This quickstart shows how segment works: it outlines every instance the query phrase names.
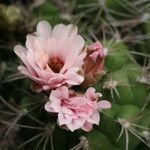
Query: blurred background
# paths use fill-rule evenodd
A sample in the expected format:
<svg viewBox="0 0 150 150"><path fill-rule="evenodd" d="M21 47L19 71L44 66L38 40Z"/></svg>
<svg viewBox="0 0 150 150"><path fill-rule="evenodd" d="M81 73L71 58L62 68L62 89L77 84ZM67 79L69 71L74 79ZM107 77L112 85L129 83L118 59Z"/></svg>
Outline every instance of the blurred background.
<svg viewBox="0 0 150 150"><path fill-rule="evenodd" d="M52 149L59 150L78 150L82 149L86 150L90 149L95 150L124 150L129 141L129 150L149 150L150 142L149 124L150 120L149 116L150 100L150 94L149 90L150 84L150 0L0 0L0 150L17 150L18 148L24 150L48 150ZM19 61L13 51L14 46L19 43L25 46L26 35L35 31L36 25L39 20L46 20L53 26L59 23L67 24L71 23L79 27L79 32L85 39L87 44L97 41L101 41L105 54L109 57L106 57L105 66L106 74L102 79L102 84L94 85L98 91L102 91L105 98L110 100L114 105L112 112L107 112L115 115L110 119L106 117L101 119L106 123L99 129L94 131L84 136L88 139L82 137L85 133L80 132L70 133L56 127L52 137L54 119L53 121L41 108L42 107L46 97L43 93L37 94L31 91L30 86L30 81L20 74L17 69ZM124 109L128 112L130 117L136 117L132 114L139 112L145 116L146 123L136 123L141 127L129 139L125 133L119 143L116 143L116 140L119 135L121 128L115 121L119 111L115 114L116 109ZM41 136L37 129L41 127L43 122L46 124L45 131L48 135ZM119 80L118 85L112 86L106 82L114 80ZM111 126L107 126L107 122L111 124ZM90 144L87 146L87 139ZM137 111L131 112L136 108ZM128 116L127 113L124 117ZM131 93L133 97L131 98Z"/></svg>

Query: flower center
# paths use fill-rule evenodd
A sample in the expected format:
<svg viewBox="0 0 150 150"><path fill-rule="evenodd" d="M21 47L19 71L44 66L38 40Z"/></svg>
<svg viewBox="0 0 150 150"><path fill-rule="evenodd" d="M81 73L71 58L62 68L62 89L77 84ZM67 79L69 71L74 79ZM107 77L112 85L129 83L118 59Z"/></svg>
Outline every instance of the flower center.
<svg viewBox="0 0 150 150"><path fill-rule="evenodd" d="M60 59L56 58L53 58L49 60L48 65L54 73L59 73L62 68L64 64L63 63Z"/></svg>

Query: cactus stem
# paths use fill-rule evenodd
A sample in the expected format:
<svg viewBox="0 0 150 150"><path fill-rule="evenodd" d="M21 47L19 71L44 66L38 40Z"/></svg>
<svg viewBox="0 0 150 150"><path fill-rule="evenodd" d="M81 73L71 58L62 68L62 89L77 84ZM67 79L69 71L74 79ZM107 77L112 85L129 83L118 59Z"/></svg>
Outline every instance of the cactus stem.
<svg viewBox="0 0 150 150"><path fill-rule="evenodd" d="M122 119L118 118L118 122L122 125L121 131L119 135L119 136L116 141L118 141L122 136L125 131L125 140L126 138L125 142L126 140L125 150L128 150L129 142L129 136L128 129L130 125L130 123L124 119Z"/></svg>
<svg viewBox="0 0 150 150"><path fill-rule="evenodd" d="M106 6L105 1L106 0L99 0L99 5L101 10L102 9L106 16L106 20L108 21L111 26L112 24L112 22L116 20L115 19L111 14L108 7Z"/></svg>
<svg viewBox="0 0 150 150"><path fill-rule="evenodd" d="M135 8L131 2L124 0L120 1L117 1L122 7L126 9L132 14L136 16L137 16L138 13L140 13L139 9Z"/></svg>
<svg viewBox="0 0 150 150"><path fill-rule="evenodd" d="M52 135L53 134L51 134L54 128L54 125L49 125L51 124L46 125L39 120L29 114L29 112L33 111L37 106L31 108L30 110L23 108L19 109L14 107L14 106L10 104L0 95L0 99L4 104L5 105L9 108L11 113L4 111L5 116L7 114L9 119L11 116L12 121L8 122L9 121L1 120L0 123L2 123L4 126L5 124L4 128L1 129L1 133L4 132L5 132L5 137L12 134L10 133L13 129L16 132L19 128L23 128L35 130L40 131L40 132L41 133L37 134L28 140L21 144L18 148L22 148L25 145L41 137L44 141L45 138L44 146L43 144L43 150L46 149L49 138L50 136L51 144L51 149L53 150ZM37 123L39 124L36 126L34 126L18 124L18 121L25 115L27 116ZM40 124L40 128L39 126ZM38 106L39 107L39 104Z"/></svg>
<svg viewBox="0 0 150 150"><path fill-rule="evenodd" d="M47 144L49 139L49 135L47 135L45 139L44 145L43 146L43 150L46 150ZM52 148L52 150L53 150L53 149Z"/></svg>
<svg viewBox="0 0 150 150"><path fill-rule="evenodd" d="M21 116L17 116L14 121L13 120L11 127L10 125L5 134L5 139L7 137L12 129L13 127L14 129L14 125L16 128L15 124L19 121L20 117Z"/></svg>
<svg viewBox="0 0 150 150"><path fill-rule="evenodd" d="M143 140L145 139L142 139L143 137L143 135L139 132L133 128L129 128L129 131L141 141L146 145L148 144Z"/></svg>
<svg viewBox="0 0 150 150"><path fill-rule="evenodd" d="M128 150L129 142L129 136L127 128L125 128L125 132L126 144L126 150Z"/></svg>
<svg viewBox="0 0 150 150"><path fill-rule="evenodd" d="M121 131L116 141L117 143L119 140L122 136L124 132L124 127L122 125L121 130Z"/></svg>
<svg viewBox="0 0 150 150"><path fill-rule="evenodd" d="M5 78L4 79L2 82L2 83L6 83L18 80L27 78L23 75L20 74L22 73L16 72L18 73L14 73L10 75Z"/></svg>
<svg viewBox="0 0 150 150"><path fill-rule="evenodd" d="M135 51L131 51L132 54L139 55L141 56L150 58L150 54L143 53Z"/></svg>
<svg viewBox="0 0 150 150"><path fill-rule="evenodd" d="M6 115L14 116L15 114L15 113L3 110L0 110L0 113Z"/></svg>
<svg viewBox="0 0 150 150"><path fill-rule="evenodd" d="M128 128L130 127L130 123L126 120L124 119L118 118L118 122L123 126L121 127Z"/></svg>
<svg viewBox="0 0 150 150"><path fill-rule="evenodd" d="M35 8L40 6L40 5L44 4L45 0L34 0L34 4L33 2L30 6L30 10L34 9Z"/></svg>
<svg viewBox="0 0 150 150"><path fill-rule="evenodd" d="M146 8L145 7L141 5L140 9L136 9L139 8L135 5L138 5L134 2L130 2L126 0L119 1L119 0L117 2L120 6L121 7L127 11L129 12L127 16L125 13L121 13L118 11L116 11L112 9L106 7L105 5L105 8L103 4L104 2L101 4L104 8L102 8L106 14L106 18L112 22L108 23L115 27L120 27L118 26L122 27L124 26L128 27L133 26L131 27L136 26L139 24L143 22L146 22L147 21L149 17L148 13L144 13L146 12ZM128 18L121 21L119 21L113 18L113 14L118 15L116 16L121 16L125 18Z"/></svg>
<svg viewBox="0 0 150 150"><path fill-rule="evenodd" d="M120 96L118 91L115 87L114 90L116 94L118 97L119 99L120 97Z"/></svg>
<svg viewBox="0 0 150 150"><path fill-rule="evenodd" d="M118 81L112 80L104 82L103 88L106 89L113 89L118 86Z"/></svg>
<svg viewBox="0 0 150 150"><path fill-rule="evenodd" d="M15 113L17 117L18 118L14 120L15 122L14 121L15 125L19 120L21 118L25 115L26 115L33 120L39 124L43 126L45 126L45 124L38 120L34 117L29 114L29 112L33 111L36 107L37 109L37 106L33 107L32 109L27 111L27 109L21 109L19 110L15 108L15 107L10 104L0 95L0 100L9 108L14 112L15 112Z"/></svg>
<svg viewBox="0 0 150 150"><path fill-rule="evenodd" d="M43 150L47 149L46 148L50 137L51 143L51 149L54 150L53 146L52 133L55 127L54 124L49 124L44 127L46 128L41 128L42 130L42 132L34 136L20 145L18 148L18 149L31 142L34 140L36 140L36 139L41 137L41 138L37 145L36 146L36 150L44 139L45 141L44 140ZM36 126L35 129L37 128Z"/></svg>
<svg viewBox="0 0 150 150"><path fill-rule="evenodd" d="M150 130L150 128L147 128L133 123L130 124L135 127L136 127L147 130Z"/></svg>
<svg viewBox="0 0 150 150"><path fill-rule="evenodd" d="M81 150L79 149L88 150L89 148L89 142L86 137L82 136L78 139L80 139L80 143L73 147L74 148L68 149L71 150Z"/></svg>
<svg viewBox="0 0 150 150"><path fill-rule="evenodd" d="M135 128L145 129L146 131L147 132L148 132L147 130L150 130L150 129L133 123L131 123L128 121L122 118L118 118L117 122L122 126L121 129L121 131L118 138L117 137L117 141L120 139L124 132L125 130L126 144L126 150L128 150L129 141L129 137L128 132L130 132L135 136L146 145L148 146L148 144L145 140L145 135L144 137L143 133L141 133L137 130Z"/></svg>
<svg viewBox="0 0 150 150"><path fill-rule="evenodd" d="M149 0L137 0L133 3L136 5L140 5L144 3L149 2Z"/></svg>
<svg viewBox="0 0 150 150"><path fill-rule="evenodd" d="M44 139L45 139L46 135L44 134L42 138L39 140L38 144L37 144L35 149L37 150Z"/></svg>
<svg viewBox="0 0 150 150"><path fill-rule="evenodd" d="M0 121L2 123L6 125L14 126L17 127L30 129L39 130L44 130L44 128L33 126L25 125L19 124L15 124L10 122L4 121Z"/></svg>
<svg viewBox="0 0 150 150"><path fill-rule="evenodd" d="M76 7L80 8L84 8L93 7L97 6L97 3L89 3L85 4L80 4Z"/></svg>
<svg viewBox="0 0 150 150"><path fill-rule="evenodd" d="M118 97L119 99L120 97L119 92L118 92L116 87L118 86L119 82L114 80L112 80L104 82L103 87L103 89L109 89L111 94L112 99L114 100L114 91Z"/></svg>
<svg viewBox="0 0 150 150"><path fill-rule="evenodd" d="M91 29L88 29L88 31L95 41L99 41L99 40L96 36Z"/></svg>
<svg viewBox="0 0 150 150"><path fill-rule="evenodd" d="M43 146L43 150L46 150L47 144L49 140L50 137L51 146L51 150L54 150L53 141L53 134L52 134L55 128L55 124L51 124L51 123L47 125L45 129L45 133L44 138L45 136L45 141Z"/></svg>
<svg viewBox="0 0 150 150"><path fill-rule="evenodd" d="M42 142L43 141L45 140L43 147L43 150L45 150L47 146L47 144L49 140L50 137L51 146L51 150L54 150L53 141L53 139L52 134L55 127L53 124L48 124L45 128L45 132L43 136L40 140L36 146L36 149L38 149L38 148Z"/></svg>
<svg viewBox="0 0 150 150"><path fill-rule="evenodd" d="M51 150L54 150L53 139L52 133L50 136L51 148Z"/></svg>
<svg viewBox="0 0 150 150"><path fill-rule="evenodd" d="M18 113L18 110L7 102L0 94L0 100L9 108L14 112Z"/></svg>
<svg viewBox="0 0 150 150"><path fill-rule="evenodd" d="M137 78L137 82L138 81L142 83L144 83L150 85L150 58L146 64L146 59L144 59L144 65L141 69L141 76Z"/></svg>
<svg viewBox="0 0 150 150"><path fill-rule="evenodd" d="M32 116L28 113L27 112L27 116L33 120L37 123L41 125L41 126L45 126L45 124L38 120L34 117Z"/></svg>
<svg viewBox="0 0 150 150"><path fill-rule="evenodd" d="M105 38L104 41L103 45L104 43L104 48L103 48L105 56L106 56L110 53L111 49L111 47L113 47L114 42L115 44L116 38L113 37L109 42L105 42Z"/></svg>
<svg viewBox="0 0 150 150"><path fill-rule="evenodd" d="M19 149L26 145L27 144L35 140L45 134L44 133L43 131L42 133L38 134L35 136L34 136L20 145L18 148Z"/></svg>
<svg viewBox="0 0 150 150"><path fill-rule="evenodd" d="M150 132L148 131L143 131L142 133L146 140L148 144L148 147L150 147Z"/></svg>
<svg viewBox="0 0 150 150"><path fill-rule="evenodd" d="M150 100L150 91L148 95L149 96L147 96L144 104L141 110L142 111L144 111L148 104L149 104Z"/></svg>

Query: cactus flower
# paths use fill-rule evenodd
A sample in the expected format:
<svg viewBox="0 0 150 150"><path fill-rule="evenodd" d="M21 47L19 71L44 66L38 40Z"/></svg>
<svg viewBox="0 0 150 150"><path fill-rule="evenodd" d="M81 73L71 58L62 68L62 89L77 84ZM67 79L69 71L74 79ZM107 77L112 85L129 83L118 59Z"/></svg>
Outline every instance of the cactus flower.
<svg viewBox="0 0 150 150"><path fill-rule="evenodd" d="M89 85L97 83L101 76L104 72L103 70L104 60L104 54L102 48L102 44L98 41L94 43L87 47L87 55L85 59L84 58L85 63L84 68L84 72L85 78L83 83L81 84L84 86L89 86Z"/></svg>
<svg viewBox="0 0 150 150"><path fill-rule="evenodd" d="M96 93L94 88L88 88L85 94L78 94L70 90L65 86L63 86L56 89L57 90L52 90L52 91L49 98L50 99L45 105L45 109L47 112L56 113L58 114L58 125L63 127L63 129L65 125L65 128L70 130L73 131L80 128L88 132L92 130L92 125L95 124L99 125L100 118L99 111L102 109L106 109L111 107L111 104L107 101L106 100L98 101L99 97L103 96L100 94L102 93Z"/></svg>
<svg viewBox="0 0 150 150"><path fill-rule="evenodd" d="M45 90L49 90L54 89L63 85L71 86L72 85L78 85L82 83L84 79L82 75L78 73L82 70L82 66L84 62L83 60L86 54L83 50L84 44L84 40L78 33L77 35L78 30L76 26L71 25L71 24L66 26L62 24L58 24L52 29L48 22L44 21L40 21L37 25L37 29L35 33L27 35L26 43L26 47L19 45L15 46L14 50L17 55L23 63L19 67L20 72L32 80L36 83L36 89L40 91Z"/></svg>

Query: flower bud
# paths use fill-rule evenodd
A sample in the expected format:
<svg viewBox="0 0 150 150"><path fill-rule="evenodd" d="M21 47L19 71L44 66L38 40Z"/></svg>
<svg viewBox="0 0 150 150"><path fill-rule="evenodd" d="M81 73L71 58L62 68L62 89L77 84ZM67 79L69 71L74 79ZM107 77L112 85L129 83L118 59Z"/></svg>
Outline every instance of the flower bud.
<svg viewBox="0 0 150 150"><path fill-rule="evenodd" d="M98 41L94 43L87 47L87 55L84 60L85 63L84 68L84 74L85 78L82 84L82 86L89 86L89 85L97 83L103 74L104 73L103 69L104 65L104 56L105 58L102 48L102 44Z"/></svg>

